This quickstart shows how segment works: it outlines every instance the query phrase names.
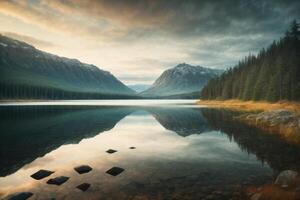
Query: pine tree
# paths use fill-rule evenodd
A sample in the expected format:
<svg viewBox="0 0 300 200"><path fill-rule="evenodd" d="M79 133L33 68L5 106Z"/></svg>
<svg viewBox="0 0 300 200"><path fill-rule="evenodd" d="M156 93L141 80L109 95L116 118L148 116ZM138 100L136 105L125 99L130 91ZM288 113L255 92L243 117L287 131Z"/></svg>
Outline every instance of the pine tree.
<svg viewBox="0 0 300 200"><path fill-rule="evenodd" d="M203 99L229 99L238 98L244 100L265 100L270 101L289 100L300 101L300 26L295 19L291 24L289 29L286 31L285 36L278 41L274 41L267 49L263 49L255 56L249 55L239 62L234 68L229 70L217 78L210 80L207 85L203 90L201 94Z"/></svg>

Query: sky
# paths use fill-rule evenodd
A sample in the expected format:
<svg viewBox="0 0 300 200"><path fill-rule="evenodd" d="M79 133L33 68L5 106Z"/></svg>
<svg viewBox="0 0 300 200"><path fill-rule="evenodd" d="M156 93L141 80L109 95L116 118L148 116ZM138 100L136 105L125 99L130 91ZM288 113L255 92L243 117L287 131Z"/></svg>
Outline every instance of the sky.
<svg viewBox="0 0 300 200"><path fill-rule="evenodd" d="M267 47L272 41L281 38L293 19L300 20L300 0L294 0L0 0L0 33L29 43L39 49L61 56L78 59L83 62L95 65L101 69L109 71L126 84L151 84L163 71L180 63L187 63L211 68L224 69L234 66L239 60L248 55L257 53L261 48Z"/></svg>

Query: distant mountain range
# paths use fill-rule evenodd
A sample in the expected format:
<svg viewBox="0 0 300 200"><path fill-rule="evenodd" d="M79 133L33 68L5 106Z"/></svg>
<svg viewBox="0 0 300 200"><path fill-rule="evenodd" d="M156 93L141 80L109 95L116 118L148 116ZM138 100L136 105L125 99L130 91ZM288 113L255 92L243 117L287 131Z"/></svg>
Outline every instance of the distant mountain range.
<svg viewBox="0 0 300 200"><path fill-rule="evenodd" d="M161 76L151 86L146 84L138 84L126 86L109 72L100 69L93 65L83 63L75 59L71 59L54 55L37 49L27 43L4 36L0 34L0 99L109 99L144 98L199 98L200 91L209 80L216 77L223 72L222 70L212 69L199 66L194 66L183 63L176 66L163 72ZM137 92L141 96L139 98Z"/></svg>
<svg viewBox="0 0 300 200"><path fill-rule="evenodd" d="M199 66L194 66L184 63L183 63L174 67L163 72L150 88L140 94L146 97L159 97L170 96L193 93L201 91L201 90L209 80L216 77L221 74L224 70L212 69Z"/></svg>
<svg viewBox="0 0 300 200"><path fill-rule="evenodd" d="M147 84L133 84L131 85L127 85L128 87L135 91L139 93L144 91L148 89L151 85Z"/></svg>
<svg viewBox="0 0 300 200"><path fill-rule="evenodd" d="M93 65L83 63L75 59L69 59L41 51L26 43L1 35L0 36L0 97L13 99L14 98L71 98L82 97L86 94L92 98L95 97L101 97L102 95L135 95L134 91L126 86L109 72L100 69Z"/></svg>

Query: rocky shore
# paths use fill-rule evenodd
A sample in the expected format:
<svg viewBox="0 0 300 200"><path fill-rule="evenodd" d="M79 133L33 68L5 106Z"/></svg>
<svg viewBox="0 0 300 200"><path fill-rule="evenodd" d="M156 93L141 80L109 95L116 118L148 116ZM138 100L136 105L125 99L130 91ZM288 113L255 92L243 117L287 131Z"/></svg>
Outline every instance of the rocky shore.
<svg viewBox="0 0 300 200"><path fill-rule="evenodd" d="M300 198L300 176L298 172L291 170L285 170L281 172L280 172L273 184L261 186L262 187L248 187L247 190L247 195L250 200L283 200L281 199L290 200L299 200Z"/></svg>
<svg viewBox="0 0 300 200"><path fill-rule="evenodd" d="M257 113L247 113L236 117L236 119L246 123L268 131L268 132L278 134L285 139L290 143L295 144L300 144L300 115L294 112L284 109L277 109L279 110L268 111Z"/></svg>

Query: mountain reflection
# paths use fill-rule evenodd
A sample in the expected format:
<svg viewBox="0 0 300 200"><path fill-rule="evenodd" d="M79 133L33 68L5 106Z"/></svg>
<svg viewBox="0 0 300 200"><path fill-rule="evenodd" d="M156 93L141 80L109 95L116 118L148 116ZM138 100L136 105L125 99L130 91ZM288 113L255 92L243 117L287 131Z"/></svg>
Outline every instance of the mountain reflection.
<svg viewBox="0 0 300 200"><path fill-rule="evenodd" d="M177 134L185 137L194 134L200 134L207 131L211 130L209 127L207 122L205 118L204 118L200 109L192 108L182 108L178 107L180 108L153 108L148 111L155 117L155 118L165 129L173 131L177 133Z"/></svg>
<svg viewBox="0 0 300 200"><path fill-rule="evenodd" d="M166 129L175 132L179 135L185 137L195 134L199 134L215 130L220 130L239 145L240 149L256 155L259 160L266 162L275 170L294 169L299 171L300 161L300 148L286 143L277 136L267 134L257 129L242 124L236 121L231 118L236 114L231 112L217 109L162 107L85 107L59 106L30 106L20 107L0 107L0 128L1 132L0 149L0 176L6 176L15 172L23 166L65 144L78 143L85 138L93 137L102 132L112 129L121 119L135 111L141 110L149 113Z"/></svg>
<svg viewBox="0 0 300 200"><path fill-rule="evenodd" d="M0 107L0 128L1 132L0 149L0 176L5 176L14 172L26 164L65 144L75 143L79 143L82 139L92 137L100 133L111 129L123 118L132 112L134 110L127 107L77 108L79 107L31 106L20 107Z"/></svg>

